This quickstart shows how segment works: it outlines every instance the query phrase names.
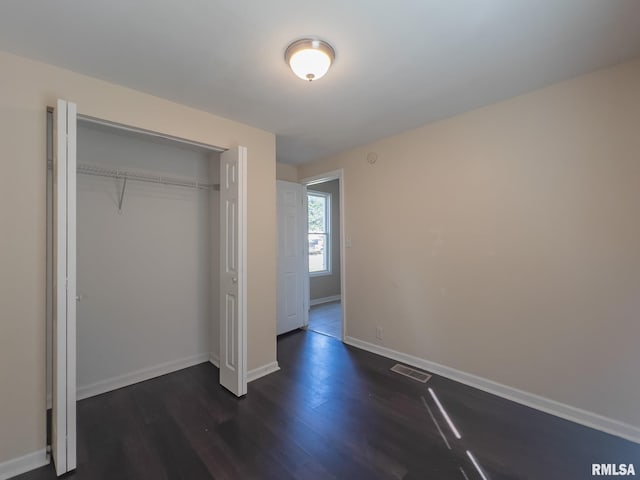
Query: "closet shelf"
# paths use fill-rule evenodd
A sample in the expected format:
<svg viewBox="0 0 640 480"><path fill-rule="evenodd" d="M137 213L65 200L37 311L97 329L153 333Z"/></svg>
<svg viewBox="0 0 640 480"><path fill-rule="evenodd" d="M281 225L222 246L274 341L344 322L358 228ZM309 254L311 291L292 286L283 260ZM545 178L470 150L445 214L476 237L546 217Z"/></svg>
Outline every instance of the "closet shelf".
<svg viewBox="0 0 640 480"><path fill-rule="evenodd" d="M122 213L122 207L126 188L128 180L159 184L200 189L219 189L219 185L206 183L183 178L157 175L126 170L116 169L94 165L82 164L77 164L77 174L123 179L123 181L118 203L118 211Z"/></svg>
<svg viewBox="0 0 640 480"><path fill-rule="evenodd" d="M77 164L76 170L78 174L123 179L122 188L119 197L118 209L121 213L127 182L129 180L166 185L208 190L209 189L219 190L220 184L213 184L177 177L156 175L128 170L110 168L96 165L82 164ZM47 166L48 170L53 170L53 160L47 160Z"/></svg>

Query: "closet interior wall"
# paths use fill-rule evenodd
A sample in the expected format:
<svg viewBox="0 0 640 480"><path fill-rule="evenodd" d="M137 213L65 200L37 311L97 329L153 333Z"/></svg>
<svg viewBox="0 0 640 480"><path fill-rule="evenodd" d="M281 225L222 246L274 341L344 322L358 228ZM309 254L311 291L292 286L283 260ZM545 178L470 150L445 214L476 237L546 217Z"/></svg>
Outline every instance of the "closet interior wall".
<svg viewBox="0 0 640 480"><path fill-rule="evenodd" d="M77 279L79 300L77 314L77 370L78 398L83 398L208 360L218 352L218 208L219 196L217 191L128 180L120 212L119 205L124 180L78 174L77 206ZM78 122L77 163L194 180L204 183L217 183L219 155L198 147L85 122Z"/></svg>

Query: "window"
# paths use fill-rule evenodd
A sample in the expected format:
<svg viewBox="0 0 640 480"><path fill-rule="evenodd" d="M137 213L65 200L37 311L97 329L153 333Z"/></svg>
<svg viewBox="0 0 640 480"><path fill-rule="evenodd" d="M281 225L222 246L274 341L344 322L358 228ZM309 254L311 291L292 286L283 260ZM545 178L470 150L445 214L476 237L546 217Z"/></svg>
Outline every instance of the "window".
<svg viewBox="0 0 640 480"><path fill-rule="evenodd" d="M330 246L330 210L331 196L329 193L317 192L308 192L308 234L309 256L309 273L318 275L331 273Z"/></svg>

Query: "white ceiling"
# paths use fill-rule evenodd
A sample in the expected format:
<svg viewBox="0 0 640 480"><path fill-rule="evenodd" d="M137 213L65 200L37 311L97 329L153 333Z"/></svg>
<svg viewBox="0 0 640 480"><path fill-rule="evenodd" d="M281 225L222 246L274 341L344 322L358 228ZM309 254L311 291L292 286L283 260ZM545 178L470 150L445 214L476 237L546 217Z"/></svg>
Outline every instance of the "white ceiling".
<svg viewBox="0 0 640 480"><path fill-rule="evenodd" d="M298 165L365 143L640 55L640 0L325 0L321 1L281 0L120 0L98 1L76 0L3 0L0 4L0 50L34 58L172 100L277 133L277 160ZM310 34L329 41L336 49L336 62L325 78L310 84L295 78L283 61L284 50L291 41Z"/></svg>

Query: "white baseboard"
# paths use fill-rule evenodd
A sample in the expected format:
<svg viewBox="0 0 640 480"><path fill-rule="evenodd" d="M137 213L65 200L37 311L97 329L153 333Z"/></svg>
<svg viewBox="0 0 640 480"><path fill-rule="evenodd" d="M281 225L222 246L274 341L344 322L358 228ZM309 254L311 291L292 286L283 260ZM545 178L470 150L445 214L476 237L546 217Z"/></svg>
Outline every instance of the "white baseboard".
<svg viewBox="0 0 640 480"><path fill-rule="evenodd" d="M0 480L5 480L43 466L49 464L49 458L45 449L43 449L38 451L16 458L0 463Z"/></svg>
<svg viewBox="0 0 640 480"><path fill-rule="evenodd" d="M553 400L505 385L424 359L347 336L344 341L347 344L439 375L498 396L567 420L629 440L636 443L640 443L640 428Z"/></svg>
<svg viewBox="0 0 640 480"><path fill-rule="evenodd" d="M247 372L247 381L248 383L280 370L277 360L273 362L259 367L258 367Z"/></svg>
<svg viewBox="0 0 640 480"><path fill-rule="evenodd" d="M77 399L80 400L104 393L176 371L208 361L210 358L210 353L204 353L177 360L134 371L120 376L114 377L87 385L77 387Z"/></svg>
<svg viewBox="0 0 640 480"><path fill-rule="evenodd" d="M247 383L251 382L276 371L280 370L279 366L277 361L258 367L247 372ZM209 359L209 362L215 366L219 368L219 357L211 352Z"/></svg>
<svg viewBox="0 0 640 480"><path fill-rule="evenodd" d="M209 358L209 362L211 363L218 368L219 368L220 365L219 356L213 353L210 353Z"/></svg>
<svg viewBox="0 0 640 480"><path fill-rule="evenodd" d="M313 306L325 303L328 303L337 301L341 301L341 295L334 295L332 296L319 298L317 299L311 299L309 303L310 306Z"/></svg>

